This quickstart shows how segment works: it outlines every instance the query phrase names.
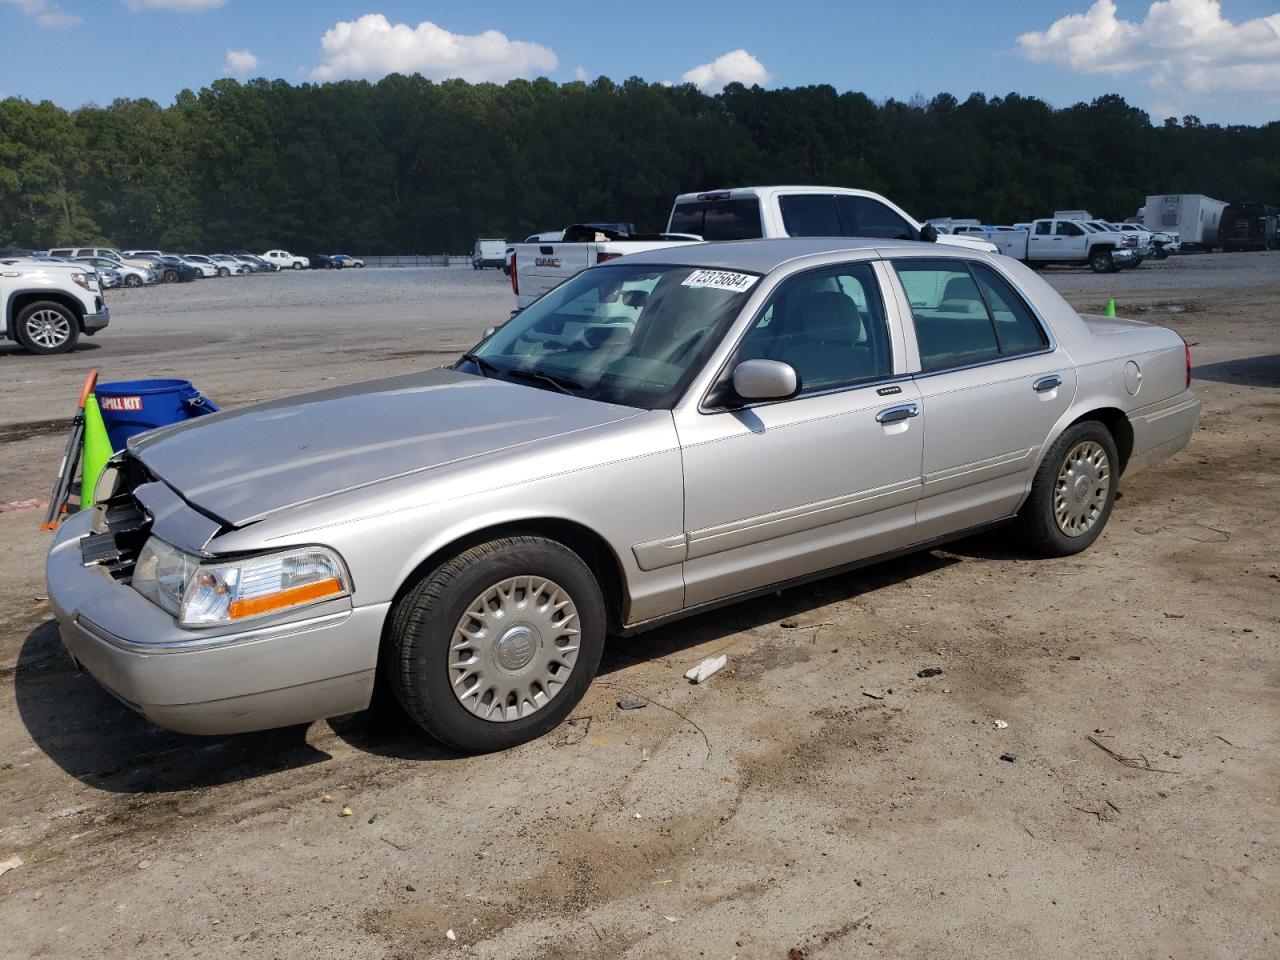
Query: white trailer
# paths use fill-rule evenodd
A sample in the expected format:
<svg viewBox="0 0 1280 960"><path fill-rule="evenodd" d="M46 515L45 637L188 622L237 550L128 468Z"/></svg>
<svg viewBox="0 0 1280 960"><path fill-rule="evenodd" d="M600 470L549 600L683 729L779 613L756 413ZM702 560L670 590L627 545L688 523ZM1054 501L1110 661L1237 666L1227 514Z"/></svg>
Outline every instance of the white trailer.
<svg viewBox="0 0 1280 960"><path fill-rule="evenodd" d="M1218 229L1222 214L1228 204L1200 194L1181 195L1158 195L1148 196L1142 212L1142 220L1145 227L1152 232L1174 233L1178 235L1182 250L1195 249L1212 250L1218 241Z"/></svg>
<svg viewBox="0 0 1280 960"><path fill-rule="evenodd" d="M1091 213L1086 210L1059 210L1054 212L1053 218L1057 220L1066 220L1091 221L1095 219Z"/></svg>

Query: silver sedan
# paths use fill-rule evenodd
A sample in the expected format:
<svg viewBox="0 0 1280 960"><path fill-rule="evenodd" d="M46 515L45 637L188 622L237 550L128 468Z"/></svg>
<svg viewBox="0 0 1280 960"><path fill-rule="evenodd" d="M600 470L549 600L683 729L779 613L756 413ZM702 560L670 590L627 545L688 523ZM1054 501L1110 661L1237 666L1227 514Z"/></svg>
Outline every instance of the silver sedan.
<svg viewBox="0 0 1280 960"><path fill-rule="evenodd" d="M461 750L498 750L537 737L563 720L589 687L607 636L637 632L682 616L1006 523L1030 550L1055 557L1087 549L1107 524L1120 477L1172 455L1188 443L1201 406L1190 388L1190 353L1177 333L1145 323L1080 315L1032 271L1005 257L923 243L797 239L687 245L631 256L583 271L489 334L451 367L273 401L137 436L104 474L95 509L66 521L46 561L49 590L68 651L115 696L160 725L191 733L228 733L299 723L368 707L379 671L408 715L431 735Z"/></svg>

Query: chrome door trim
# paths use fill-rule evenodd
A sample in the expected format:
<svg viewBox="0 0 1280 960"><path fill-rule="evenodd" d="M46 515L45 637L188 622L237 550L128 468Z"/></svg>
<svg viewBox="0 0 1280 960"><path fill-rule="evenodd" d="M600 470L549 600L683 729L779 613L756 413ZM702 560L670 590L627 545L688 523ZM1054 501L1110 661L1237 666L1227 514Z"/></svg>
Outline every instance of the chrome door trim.
<svg viewBox="0 0 1280 960"><path fill-rule="evenodd" d="M903 503L915 498L921 486L921 477L912 478L834 498L803 504L766 514L745 518L692 531L687 534L687 561L840 522Z"/></svg>
<svg viewBox="0 0 1280 960"><path fill-rule="evenodd" d="M1038 448L1030 447L1004 453L980 460L933 472L924 476L923 481L927 495L929 486L992 468L1021 462L1029 459Z"/></svg>
<svg viewBox="0 0 1280 960"><path fill-rule="evenodd" d="M647 572L682 562L687 558L687 535L682 533L676 535L633 545L632 553L640 569Z"/></svg>

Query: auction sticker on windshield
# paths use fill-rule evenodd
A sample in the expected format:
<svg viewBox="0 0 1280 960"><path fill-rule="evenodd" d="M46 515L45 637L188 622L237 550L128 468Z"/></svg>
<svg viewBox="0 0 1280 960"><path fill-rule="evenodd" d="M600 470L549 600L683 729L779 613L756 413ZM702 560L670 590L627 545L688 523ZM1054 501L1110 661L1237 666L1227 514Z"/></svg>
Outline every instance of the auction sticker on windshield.
<svg viewBox="0 0 1280 960"><path fill-rule="evenodd" d="M696 288L709 288L737 292L746 292L758 281L759 277L755 275L719 270L699 269L694 271L682 282L682 286Z"/></svg>

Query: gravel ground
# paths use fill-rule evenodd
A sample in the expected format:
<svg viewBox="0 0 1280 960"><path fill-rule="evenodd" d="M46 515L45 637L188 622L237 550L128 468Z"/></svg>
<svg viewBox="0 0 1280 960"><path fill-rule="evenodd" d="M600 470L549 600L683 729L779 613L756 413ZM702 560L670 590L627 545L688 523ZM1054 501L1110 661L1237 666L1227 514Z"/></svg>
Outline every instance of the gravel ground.
<svg viewBox="0 0 1280 960"><path fill-rule="evenodd" d="M969 957L1270 958L1277 954L1277 858L1279 553L1280 254L1185 256L1109 277L1056 269L1045 274L1080 309L1095 310L1114 295L1123 314L1159 318L1193 341L1204 416L1193 445L1172 461L1126 480L1108 530L1088 554L1057 561L1031 560L992 534L693 619L610 647L600 676L572 722L537 742L498 756L458 757L439 750L394 720L359 717L251 736L195 740L151 728L68 666L41 596L46 535L35 531L79 385L91 365L110 378L183 375L224 406L443 363L509 311L510 294L500 273L439 269L283 274L111 294L112 326L69 356L39 359L2 346L0 353L0 872L11 856L23 863L0 876L0 929L7 957L250 957L725 958ZM680 680L685 668L718 651L731 665L700 688ZM647 709L619 712L620 696L646 699ZM1120 763L1113 754L1149 759L1151 770Z"/></svg>

